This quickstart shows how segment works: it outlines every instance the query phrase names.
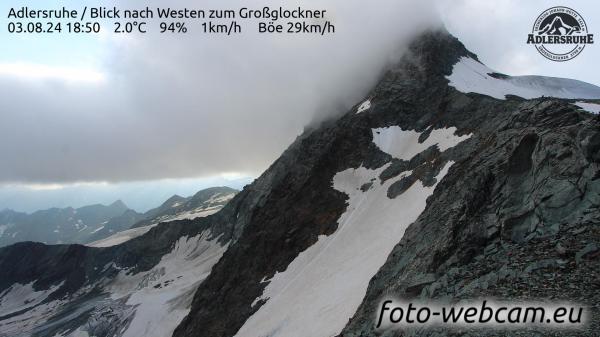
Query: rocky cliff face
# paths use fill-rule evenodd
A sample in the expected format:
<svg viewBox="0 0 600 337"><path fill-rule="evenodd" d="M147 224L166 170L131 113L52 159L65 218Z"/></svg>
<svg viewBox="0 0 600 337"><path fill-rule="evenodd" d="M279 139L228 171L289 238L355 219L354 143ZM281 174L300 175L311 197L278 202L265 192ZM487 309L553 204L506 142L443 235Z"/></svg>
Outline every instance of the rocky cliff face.
<svg viewBox="0 0 600 337"><path fill-rule="evenodd" d="M428 207L408 229L383 266L369 284L369 289L360 307L342 332L342 336L370 336L374 334L373 319L378 302L385 296L419 300L439 300L450 302L462 299L493 298L512 301L523 300L578 303L594 307L598 300L599 273L598 250L600 214L599 203L600 191L597 138L600 130L599 118L581 112L567 102L550 99L517 102L509 111L489 111L485 124L479 125L471 147L464 152L428 201ZM592 336L598 334L598 310L592 309L589 324L584 331L552 331L552 335L575 336ZM452 334L446 330L430 329L389 333L385 336L443 336ZM483 336L484 332L477 330L451 332L458 335ZM511 333L516 336L547 335L548 331ZM485 331L485 335L504 336L506 331Z"/></svg>
<svg viewBox="0 0 600 337"><path fill-rule="evenodd" d="M515 78L490 71L456 39L441 30L421 35L400 62L389 69L367 98L344 115L304 132L263 175L241 192L219 212L207 217L158 225L144 235L115 247L51 246L27 243L0 249L0 335L18 335L19 331L42 336L87 334L97 336L339 336L407 335L418 336L481 335L482 331L428 329L411 331L377 331L374 327L375 310L383 297L453 300L486 296L509 299L563 299L592 306L598 302L599 184L600 122L597 115L581 109L583 99L600 96L600 89L580 82L564 82L569 92L542 83L557 83L547 78ZM581 331L552 331L556 335L596 335L599 329L593 322ZM15 293L27 293L31 300L27 305L13 299ZM548 332L513 331L524 336ZM506 332L490 330L484 333L501 336ZM567 98L543 98L548 93Z"/></svg>

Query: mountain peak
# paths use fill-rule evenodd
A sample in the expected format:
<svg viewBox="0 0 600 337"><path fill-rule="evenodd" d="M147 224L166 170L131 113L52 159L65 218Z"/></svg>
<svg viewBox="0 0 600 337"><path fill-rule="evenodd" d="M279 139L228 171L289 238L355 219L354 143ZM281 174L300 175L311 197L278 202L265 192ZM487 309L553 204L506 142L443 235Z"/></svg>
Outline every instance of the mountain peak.
<svg viewBox="0 0 600 337"><path fill-rule="evenodd" d="M128 206L121 200L119 199L109 205L109 207L116 208L123 208L124 210L128 209Z"/></svg>
<svg viewBox="0 0 600 337"><path fill-rule="evenodd" d="M400 107L408 104L422 107L421 112L434 111L439 105L443 95L440 95L440 90L446 90L448 81L444 78L451 74L454 66L460 59L465 57L478 60L477 55L468 50L459 40L442 27L424 31L416 36L409 45L407 50L397 62L388 68L375 88L369 93L370 101L375 102L382 99L392 106ZM413 116L409 118L421 118L418 116ZM377 109L376 105L371 109Z"/></svg>
<svg viewBox="0 0 600 337"><path fill-rule="evenodd" d="M219 186L221 187L213 187L204 189L199 191L193 196L192 195L192 200L197 201L204 201L214 195L218 193L225 194L231 193L235 193L240 192L237 190L229 187L223 186Z"/></svg>
<svg viewBox="0 0 600 337"><path fill-rule="evenodd" d="M419 64L424 67L428 72L442 73L446 75L450 73L453 65L462 57L469 57L478 60L477 55L466 48L461 41L450 33L443 27L427 30L416 36L409 45L408 51L401 61L404 63L418 60Z"/></svg>
<svg viewBox="0 0 600 337"><path fill-rule="evenodd" d="M186 198L176 194L175 194L172 196L163 203L163 205L171 205L180 202L186 201L188 199Z"/></svg>

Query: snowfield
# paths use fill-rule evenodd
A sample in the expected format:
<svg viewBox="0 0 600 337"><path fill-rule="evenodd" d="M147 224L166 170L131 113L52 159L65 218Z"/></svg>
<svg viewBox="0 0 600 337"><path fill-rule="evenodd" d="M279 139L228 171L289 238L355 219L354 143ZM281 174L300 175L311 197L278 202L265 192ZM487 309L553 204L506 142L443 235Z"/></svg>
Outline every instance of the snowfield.
<svg viewBox="0 0 600 337"><path fill-rule="evenodd" d="M315 244L299 254L283 272L277 274L272 278L259 299L265 299L266 303L252 316L245 323L235 336L242 337L280 336L285 337L327 337L339 334L358 307L366 292L369 282L386 260L393 248L401 239L407 226L416 220L426 206L426 200L433 192L436 186L426 187L419 181L393 200L387 197L387 190L395 182L412 173L408 170L382 184L378 177L390 163L373 170L362 167L348 169L336 174L332 183L334 188L349 195L347 210L339 219L337 231L328 236L322 235ZM374 140L378 147L397 158L410 158L435 143L442 151L456 145L470 136L454 136L454 128L432 130L430 137L422 145L417 142L420 133L395 127L373 129ZM453 163L448 161L436 178L439 183ZM359 188L370 181L374 184L365 193Z"/></svg>
<svg viewBox="0 0 600 337"><path fill-rule="evenodd" d="M127 271L121 271L118 277L105 288L114 300L127 298L126 304L135 307L135 315L122 336L127 337L159 337L170 336L181 321L189 312L194 293L199 285L210 273L213 266L227 249L228 245L220 245L217 238L209 239L211 235L209 230L193 238L183 237L178 240L170 253L163 256L159 264L149 271L132 275Z"/></svg>
<svg viewBox="0 0 600 337"><path fill-rule="evenodd" d="M54 292L60 288L63 283L53 286L49 290L35 291L33 288L33 282L25 285L15 284L0 294L0 317L4 317L0 321L0 336L5 337L31 336L30 331L44 323L61 308L64 302L56 300L41 304L45 300Z"/></svg>
<svg viewBox="0 0 600 337"><path fill-rule="evenodd" d="M94 247L108 247L117 245L125 242L145 234L152 228L158 224L153 224L151 225L145 226L126 230L116 233L104 239L99 240L85 245L87 246Z"/></svg>
<svg viewBox="0 0 600 337"><path fill-rule="evenodd" d="M87 246L94 247L108 247L120 244L145 234L152 228L156 226L161 222L166 222L187 219L194 219L200 217L205 217L219 211L223 206L216 206L214 207L204 208L178 214L174 216L166 218L159 222L146 226L128 229L114 234L106 238L85 245Z"/></svg>
<svg viewBox="0 0 600 337"><path fill-rule="evenodd" d="M161 261L151 270L134 274L130 270L121 269L118 275L112 280L103 279L96 283L87 285L76 292L58 300L46 301L48 296L60 288L62 283L43 291L34 291L33 283L22 285L17 283L0 294L0 336L31 336L36 329L46 329L52 325L65 324L76 318L91 314L86 322L72 331L67 330L56 332L55 336L66 337L88 336L89 331L99 328L105 330L107 324L124 324L117 336L134 337L140 336L157 337L170 336L181 321L189 312L194 293L199 285L211 272L213 265L217 263L229 245L219 243L217 237L211 238L211 232L207 230L193 237L183 237L174 243L172 250L162 257ZM74 311L65 311L69 304L88 295L96 287L101 287L103 294L79 303Z"/></svg>
<svg viewBox="0 0 600 337"><path fill-rule="evenodd" d="M581 108L591 113L596 114L600 114L600 104L591 103L581 102L576 102L575 104Z"/></svg>
<svg viewBox="0 0 600 337"><path fill-rule="evenodd" d="M176 327L189 312L194 294L197 288L211 272L212 268L219 260L228 247L219 243L217 237L212 238L209 229L193 237L183 237L174 243L173 249L167 254L163 256L160 262L150 270L134 274L129 269L122 269L113 280L102 280L104 296L79 305L77 311L60 320L78 317L86 311L90 311L90 317L85 323L72 331L59 331L54 335L62 337L71 337L88 336L93 329L107 329L106 324L122 324L122 329L116 334L121 337L160 337L171 336ZM62 307L69 299L41 304L23 315L0 322L1 332L10 332L27 331L40 326L50 318L62 315ZM79 291L81 295L89 292L93 287L89 286ZM5 329L4 323L14 324L13 329Z"/></svg>
<svg viewBox="0 0 600 337"><path fill-rule="evenodd" d="M600 98L600 87L580 81L570 79L539 76L508 76L505 78L496 78L490 75L496 72L474 59L467 57L463 57L455 64L451 75L446 77L450 81L449 85L454 87L459 91L466 93L477 93L490 96L499 99L505 99L505 95L513 95L528 99L536 98L544 96L571 99L589 99Z"/></svg>
<svg viewBox="0 0 600 337"><path fill-rule="evenodd" d="M102 267L96 266L104 272L111 268L117 273L93 281L89 280L83 287L59 299L49 300L49 296L62 287L64 281L45 290L34 291L34 282L27 284L15 284L0 293L0 337L18 337L35 335L40 332L60 337L72 337L101 335L125 337L138 336L160 337L171 336L176 327L189 312L194 293L198 287L210 273L214 264L217 263L229 245L218 242L219 237L213 237L210 230L206 230L193 237L181 237L173 243L169 252L161 257L160 262L149 271L133 273L132 269L125 269L112 262ZM208 216L219 211L236 193L218 193L196 208L186 209L156 218L150 225L119 232L108 238L89 244L96 247L106 247L119 244L144 234L164 219L170 221Z"/></svg>

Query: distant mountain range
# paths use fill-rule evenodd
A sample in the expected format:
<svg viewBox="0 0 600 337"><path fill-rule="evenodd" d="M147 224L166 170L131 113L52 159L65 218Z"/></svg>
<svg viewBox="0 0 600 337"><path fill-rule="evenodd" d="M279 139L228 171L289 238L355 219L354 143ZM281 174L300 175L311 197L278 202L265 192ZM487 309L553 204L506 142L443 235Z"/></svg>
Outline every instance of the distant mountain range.
<svg viewBox="0 0 600 337"><path fill-rule="evenodd" d="M212 187L198 192L194 195L190 197L183 197L175 195L168 199L158 207L150 210L143 214L138 214L138 219L127 230L119 229L119 221L115 221L116 228L107 225L92 236L87 242L89 246L100 247L106 247L119 244L144 234L159 223L185 219L192 219L207 216L217 212L240 191L227 187ZM125 221L128 219L123 219L120 221Z"/></svg>
<svg viewBox="0 0 600 337"><path fill-rule="evenodd" d="M228 202L238 191L228 187L215 187L202 190L190 197L173 196L158 207L143 213L139 213L129 208L120 200L108 205L97 204L78 208L52 208L28 214L7 209L0 212L0 247L10 245L18 242L31 241L53 244L74 243L84 244L104 239L118 233L134 227L138 228L172 220L196 217L214 213Z"/></svg>

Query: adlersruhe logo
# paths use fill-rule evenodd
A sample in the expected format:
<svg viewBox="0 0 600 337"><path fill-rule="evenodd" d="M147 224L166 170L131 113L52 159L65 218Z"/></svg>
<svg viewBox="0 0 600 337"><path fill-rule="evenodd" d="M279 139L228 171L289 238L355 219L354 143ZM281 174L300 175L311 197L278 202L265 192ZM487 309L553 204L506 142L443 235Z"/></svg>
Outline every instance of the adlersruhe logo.
<svg viewBox="0 0 600 337"><path fill-rule="evenodd" d="M587 44L593 44L593 34L589 33L587 24L581 15L576 11L570 8L562 6L558 6L547 9L538 16L533 26L532 32L528 35L527 44L533 44L541 55L552 61L567 61L572 59L581 53Z"/></svg>

